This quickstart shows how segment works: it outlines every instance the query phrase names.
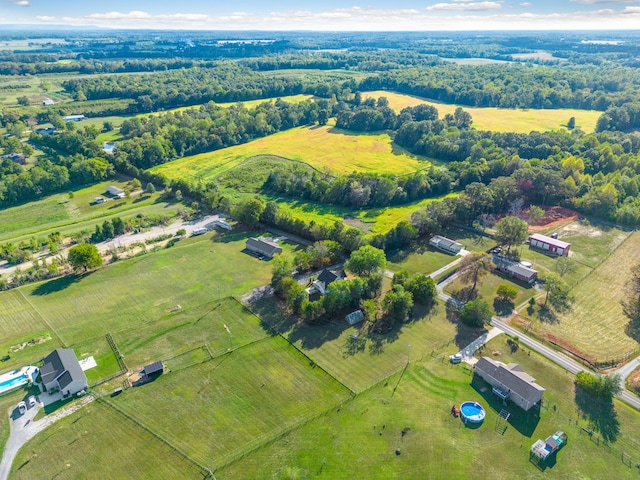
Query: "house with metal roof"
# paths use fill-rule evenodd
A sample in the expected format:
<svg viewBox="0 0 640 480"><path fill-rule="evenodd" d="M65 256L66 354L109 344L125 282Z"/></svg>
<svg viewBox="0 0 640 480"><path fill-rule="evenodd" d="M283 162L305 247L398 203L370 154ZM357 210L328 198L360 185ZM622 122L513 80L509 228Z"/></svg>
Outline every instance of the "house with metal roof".
<svg viewBox="0 0 640 480"><path fill-rule="evenodd" d="M493 255L492 261L495 265L497 270L510 276L527 283L533 283L537 277L537 271L518 262L513 261L503 256L497 255Z"/></svg>
<svg viewBox="0 0 640 480"><path fill-rule="evenodd" d="M493 393L505 401L510 400L525 411L540 405L545 389L535 382L535 378L526 373L519 364L512 363L508 365L487 357L481 357L474 367L474 374L480 377L492 386Z"/></svg>
<svg viewBox="0 0 640 480"><path fill-rule="evenodd" d="M463 245L455 241L439 235L435 235L429 240L429 244L434 247L449 253L456 255L463 249Z"/></svg>
<svg viewBox="0 0 640 480"><path fill-rule="evenodd" d="M62 349L58 348L51 353L44 359L44 365L40 368L41 380L46 390L50 392L54 390L58 390L62 392L64 397L73 395L87 388L87 378L79 363L77 357L72 349Z"/></svg>
<svg viewBox="0 0 640 480"><path fill-rule="evenodd" d="M258 238L251 238L247 239L246 244L246 249L253 252L266 256L270 258L277 254L282 254L282 249L272 238L260 237Z"/></svg>
<svg viewBox="0 0 640 480"><path fill-rule="evenodd" d="M553 237L546 236L541 234L534 234L529 237L529 243L530 247L559 256L568 256L571 244Z"/></svg>

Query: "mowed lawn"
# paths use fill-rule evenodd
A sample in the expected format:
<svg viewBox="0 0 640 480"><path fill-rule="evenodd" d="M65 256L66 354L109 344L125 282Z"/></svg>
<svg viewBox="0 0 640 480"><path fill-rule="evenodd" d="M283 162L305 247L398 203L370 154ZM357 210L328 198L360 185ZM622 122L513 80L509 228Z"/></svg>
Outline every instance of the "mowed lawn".
<svg viewBox="0 0 640 480"><path fill-rule="evenodd" d="M114 404L199 461L213 468L221 466L244 453L263 444L349 398L349 391L319 368L314 366L293 347L280 337L275 336L236 350L230 354L190 368L164 375L143 387L130 389L112 400Z"/></svg>
<svg viewBox="0 0 640 480"><path fill-rule="evenodd" d="M614 406L618 417L603 419L619 426L619 433L611 449L588 436L580 427L594 428L577 414L574 396L573 376L537 355L522 349L511 355L505 336L499 336L487 345L487 352L496 352L496 360L519 363L545 388L545 404L539 416L530 416L508 404L511 419L503 435L494 427L502 405L482 382L473 382L470 370L464 365L455 366L436 358L414 359L401 377L399 373L337 408L215 473L217 477L229 480L251 478L313 478L324 479L347 478L383 479L396 478L462 479L553 478L609 478L632 479L638 477L635 463L640 461L637 432L640 427L640 417L636 411L616 401ZM542 474L529 460L529 449L536 439L543 438L563 429L569 436L568 444L557 454L557 463ZM451 405L470 400L480 402L486 408L486 418L483 425L476 429L465 428L460 419L450 416ZM620 450L631 453L632 468L623 464L620 459Z"/></svg>
<svg viewBox="0 0 640 480"><path fill-rule="evenodd" d="M452 354L460 349L453 343L457 333L456 325L447 319L445 306L439 302L433 310L427 314L419 307L415 309L416 317L411 323L395 326L392 331L384 335L366 335L360 331L364 326L363 322L351 328L341 316L328 323L319 325L310 325L298 323L295 318L288 318L274 303L273 299L267 299L252 306L260 318L300 349L316 363L356 393L361 392L388 377L403 368L409 355L415 359L425 358L435 350L448 348Z"/></svg>
<svg viewBox="0 0 640 480"><path fill-rule="evenodd" d="M393 144L388 134L357 134L337 129L331 126L300 127L278 133L243 144L211 152L190 156L152 168L150 171L170 179L187 179L191 181L205 181L212 180L218 175L231 169L250 157L269 154L303 162L321 171L327 169L333 173L346 174L354 172L389 173L396 175L407 174L430 167L431 163L425 159L406 153Z"/></svg>
<svg viewBox="0 0 640 480"><path fill-rule="evenodd" d="M23 479L50 478L80 479L101 478L188 480L201 478L200 469L144 429L112 408L99 402L93 402L88 406L59 421L31 440L20 450L13 463L11 478L17 480Z"/></svg>
<svg viewBox="0 0 640 480"><path fill-rule="evenodd" d="M507 132L528 133L532 131L544 131L564 129L569 119L575 117L577 126L587 133L593 132L598 119L604 112L593 110L563 109L507 109L491 107L479 108L453 104L436 103L420 97L384 91L363 92L363 98L370 97L378 99L382 95L389 100L389 106L397 112L408 106L412 107L422 104L428 104L437 107L440 119L448 113L453 113L458 106L462 106L464 110L470 113L473 119L473 127L479 130L485 130L501 132Z"/></svg>
<svg viewBox="0 0 640 480"><path fill-rule="evenodd" d="M246 234L234 233L230 234L210 234L183 241L172 248L113 264L82 277L69 276L23 287L19 290L49 321L67 344L72 345L90 338L120 331L142 323L161 318L177 308L187 309L235 294L243 294L255 287L269 283L271 272L270 264L242 252L245 247Z"/></svg>
<svg viewBox="0 0 640 480"><path fill-rule="evenodd" d="M638 347L638 342L629 336L626 331L629 320L622 310L621 302L624 298L624 285L630 278L631 268L638 263L640 256L640 232L635 232L615 250L613 254L570 291L575 300L569 313L559 315L558 323L543 325L546 330L572 344L581 350L601 360L605 360L611 356L619 355Z"/></svg>

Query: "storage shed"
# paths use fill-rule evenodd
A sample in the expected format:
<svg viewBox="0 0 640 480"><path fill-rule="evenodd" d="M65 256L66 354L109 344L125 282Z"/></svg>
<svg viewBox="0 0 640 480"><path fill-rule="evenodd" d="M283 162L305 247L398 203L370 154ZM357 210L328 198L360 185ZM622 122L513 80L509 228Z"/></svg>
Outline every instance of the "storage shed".
<svg viewBox="0 0 640 480"><path fill-rule="evenodd" d="M429 244L434 247L449 253L456 255L463 249L463 245L455 241L442 236L436 235L429 240Z"/></svg>
<svg viewBox="0 0 640 480"><path fill-rule="evenodd" d="M535 248L553 254L561 256L568 256L571 244L555 238L539 234L534 234L529 237L529 243L531 248Z"/></svg>
<svg viewBox="0 0 640 480"><path fill-rule="evenodd" d="M141 375L147 378L160 375L164 372L164 366L162 361L157 361L145 366L141 373Z"/></svg>

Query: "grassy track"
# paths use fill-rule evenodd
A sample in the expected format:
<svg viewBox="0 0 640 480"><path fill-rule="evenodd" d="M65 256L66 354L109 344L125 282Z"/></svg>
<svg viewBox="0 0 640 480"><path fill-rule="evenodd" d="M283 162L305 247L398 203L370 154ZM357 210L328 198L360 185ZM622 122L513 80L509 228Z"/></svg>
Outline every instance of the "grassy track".
<svg viewBox="0 0 640 480"><path fill-rule="evenodd" d="M543 131L563 129L570 118L575 117L577 126L587 133L594 131L598 118L602 115L602 111L570 109L505 109L492 107L484 108L478 108L462 106L473 117L473 125L476 129L503 132L529 133L531 131ZM402 108L424 104L430 104L437 108L441 118L448 113L453 113L456 108L461 105L438 103L419 97L384 91L374 91L365 93L363 96L377 98L383 96L388 98L390 107L399 112Z"/></svg>
<svg viewBox="0 0 640 480"><path fill-rule="evenodd" d="M91 478L164 479L168 480L179 479L191 480L201 478L200 469L185 459L144 429L106 405L95 402L55 424L33 439L20 451L13 465L12 480L56 477L57 478Z"/></svg>
<svg viewBox="0 0 640 480"><path fill-rule="evenodd" d="M579 427L590 427L582 418L578 427L572 376L533 353L521 350L512 355L502 335L491 341L486 348L502 361L519 363L545 387L545 404L538 419L510 406L511 422L503 435L493 428L502 405L493 396L490 388L483 393L479 390L485 386L482 382L471 384L472 377L459 366L452 366L428 356L422 361L415 359L402 377L398 374L336 409L216 473L216 477L230 480L249 478L361 478L374 479L407 478L459 479L512 478L537 479L542 473L528 461L530 445L538 438L544 438L558 430L565 430L569 437L568 445L557 454L557 464L543 473L545 477L556 479L573 478L637 478L637 470L621 463L618 450L632 452L634 464L640 459L636 432L640 426L637 413L616 401L617 418L605 418L604 422L619 422L619 434L611 449L590 439ZM451 406L468 400L480 401L487 410L486 421L477 429L467 429L449 414Z"/></svg>
<svg viewBox="0 0 640 480"><path fill-rule="evenodd" d="M623 298L624 283L630 278L630 269L636 264L640 254L640 233L635 232L613 254L572 290L571 293L575 299L570 312L559 316L558 323L543 326L555 335L565 339L583 351L603 360L610 356L622 354L637 347L639 338L634 339L625 331L629 320L624 314L620 303Z"/></svg>
<svg viewBox="0 0 640 480"><path fill-rule="evenodd" d="M141 388L135 388L114 399L114 403L145 424L150 425L163 437L201 462L210 465L218 466L251 448L256 447L347 398L349 391L318 368L314 368L304 357L280 337L273 337L237 350L231 354L191 368L168 374Z"/></svg>
<svg viewBox="0 0 640 480"><path fill-rule="evenodd" d="M217 176L235 167L248 158L258 155L275 155L304 162L319 170L327 169L335 173L370 172L400 175L427 168L431 165L429 161L406 153L393 144L388 134L352 134L327 125L323 127L299 127L255 140L249 143L202 154L190 156L151 168L151 172L162 175L170 179L211 180Z"/></svg>

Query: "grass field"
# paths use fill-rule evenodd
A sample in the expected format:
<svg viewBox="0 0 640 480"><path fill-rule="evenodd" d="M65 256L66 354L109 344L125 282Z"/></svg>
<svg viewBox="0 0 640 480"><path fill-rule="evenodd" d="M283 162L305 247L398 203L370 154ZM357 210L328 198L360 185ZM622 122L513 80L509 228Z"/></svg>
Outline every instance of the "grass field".
<svg viewBox="0 0 640 480"><path fill-rule="evenodd" d="M427 168L432 164L428 160L406 153L393 144L388 134L353 134L329 126L317 127L299 127L255 140L246 144L226 148L212 152L185 157L178 160L154 167L150 171L170 179L210 180L238 165L248 158L258 155L273 155L303 162L321 171L327 169L332 172L346 174L356 171L361 172L389 173L397 175L407 174Z"/></svg>
<svg viewBox="0 0 640 480"><path fill-rule="evenodd" d="M12 466L12 479L57 478L117 478L140 479L148 478L172 480L177 479L191 480L202 477L199 469L146 430L105 404L95 402L60 421L30 441L21 449Z"/></svg>
<svg viewBox="0 0 640 480"><path fill-rule="evenodd" d="M177 205L162 200L160 192L143 196L135 195L127 199L115 200L108 200L103 204L92 205L94 198L98 196L104 195L107 186L112 185L125 189L127 182L123 180L111 180L72 192L74 197L70 199L67 193L56 194L43 199L18 206L0 210L0 241L13 240L20 240L34 235L45 236L48 232L56 230L62 233L74 232L87 228L93 230L93 226L99 221L115 216L125 217L140 213L145 214L154 214L163 213L173 216L177 210Z"/></svg>
<svg viewBox="0 0 640 480"><path fill-rule="evenodd" d="M559 315L558 323L538 325L556 336L564 339L579 349L601 360L624 353L637 348L640 336L626 331L628 319L624 314L620 303L623 298L624 283L630 278L630 271L640 254L640 235L637 231L631 235L614 253L592 272L571 291L574 301L569 312Z"/></svg>
<svg viewBox="0 0 640 480"><path fill-rule="evenodd" d="M272 337L237 350L229 355L194 367L165 375L148 385L130 390L113 400L115 404L146 425L151 425L158 434L203 463L218 466L254 447L258 446L348 398L349 391L320 369L309 364L307 359L280 337ZM176 408L177 401L182 408Z"/></svg>
<svg viewBox="0 0 640 480"><path fill-rule="evenodd" d="M249 478L360 478L377 479L400 478L467 479L504 478L541 478L542 473L528 461L530 447L537 438L544 438L558 430L566 431L570 440L557 456L557 463L544 471L545 478L637 478L637 470L622 463L618 451L632 452L632 465L639 461L637 431L640 426L637 413L615 401L616 417L606 419L613 423L618 422L619 434L609 448L582 432L581 427L589 428L589 422L577 416L572 376L533 353L522 350L511 354L502 335L487 344L487 351L500 352L499 361L519 363L545 387L545 404L539 417L529 416L509 405L511 421L503 435L493 428L502 404L495 400L490 390L481 393L482 382L471 382L472 378L463 366L454 366L429 356L422 360L413 360L403 376L399 373L300 429L294 431L215 473L217 477L230 480ZM487 414L484 424L476 429L467 429L449 414L451 405L474 399L485 406Z"/></svg>
<svg viewBox="0 0 640 480"><path fill-rule="evenodd" d="M588 110L566 109L505 109L492 107L484 108L469 107L461 105L438 103L419 97L384 91L375 91L363 93L364 97L378 98L384 95L389 101L389 106L397 112L408 106L415 106L421 104L429 104L437 108L441 119L446 113L453 113L458 106L462 106L473 117L473 125L476 129L503 132L509 132L528 133L532 131L545 131L563 129L570 118L575 117L577 126L587 133L594 131L598 118L602 115L602 111Z"/></svg>
<svg viewBox="0 0 640 480"><path fill-rule="evenodd" d="M398 251L388 256L388 261L387 268L392 271L406 270L413 274L419 273L427 275L439 269L456 260L458 257L443 252L427 245L420 245L417 249L409 251Z"/></svg>

